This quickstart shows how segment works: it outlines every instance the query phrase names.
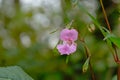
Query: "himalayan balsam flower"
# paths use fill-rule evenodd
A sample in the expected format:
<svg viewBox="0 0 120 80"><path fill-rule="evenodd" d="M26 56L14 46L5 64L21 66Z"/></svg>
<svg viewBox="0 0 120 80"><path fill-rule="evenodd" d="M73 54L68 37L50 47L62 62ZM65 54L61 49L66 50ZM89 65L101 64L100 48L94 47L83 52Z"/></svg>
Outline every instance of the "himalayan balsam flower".
<svg viewBox="0 0 120 80"><path fill-rule="evenodd" d="M78 36L78 32L74 29L68 30L70 29L63 29L60 34L60 38L62 41L66 41L71 40L72 41L76 41Z"/></svg>
<svg viewBox="0 0 120 80"><path fill-rule="evenodd" d="M70 29L63 29L60 34L60 39L64 42L61 44L57 45L57 48L61 55L65 55L64 54L68 55L75 52L77 47L77 44L73 41L76 41L78 37L78 32L74 29L68 30Z"/></svg>

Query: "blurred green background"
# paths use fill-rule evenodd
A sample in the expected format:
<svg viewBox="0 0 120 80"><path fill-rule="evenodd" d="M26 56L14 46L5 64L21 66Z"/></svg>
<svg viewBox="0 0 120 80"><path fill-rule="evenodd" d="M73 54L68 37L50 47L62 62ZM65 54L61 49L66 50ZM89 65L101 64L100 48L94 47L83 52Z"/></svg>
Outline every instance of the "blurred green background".
<svg viewBox="0 0 120 80"><path fill-rule="evenodd" d="M38 80L91 80L91 76L89 70L85 73L82 72L82 67L86 59L85 51L82 45L79 40L77 41L78 47L77 51L74 54L70 55L69 61L67 65L65 61L66 60L66 56L61 56L54 47L55 47L58 42L59 38L59 34L61 29L65 28L65 25L69 23L72 20L74 20L72 27L76 28L80 33L78 34L81 38L85 37L85 40L88 47L92 55L91 62L95 75L97 79L95 80L116 80L115 78L117 66L114 61L111 53L109 49L103 40L103 37L99 30L95 28L91 20L84 12L79 9L79 7L73 5L74 0L20 0L0 0L0 66L8 66L17 65L23 68L33 79ZM104 6L106 10L112 29L113 33L120 37L120 0L103 0ZM98 19L102 26L106 27L106 24L104 18L99 1L100 0L79 0L83 5L84 8L88 11L95 17ZM92 25L95 29L91 32L90 32L88 27ZM51 34L50 35L51 32L56 30L57 28L57 31ZM120 53L119 49L118 50Z"/></svg>

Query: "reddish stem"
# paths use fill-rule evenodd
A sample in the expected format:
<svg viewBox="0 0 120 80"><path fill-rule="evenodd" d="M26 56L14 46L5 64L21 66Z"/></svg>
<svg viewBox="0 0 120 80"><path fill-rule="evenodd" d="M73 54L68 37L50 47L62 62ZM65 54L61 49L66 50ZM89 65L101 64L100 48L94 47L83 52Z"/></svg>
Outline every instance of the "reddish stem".
<svg viewBox="0 0 120 80"><path fill-rule="evenodd" d="M117 72L118 70L117 75L117 80L120 80L120 61L117 53L116 46L114 44L113 46L115 53L115 55L113 52L113 56L115 61L118 65L118 69ZM104 8L104 6L102 0L100 0L100 2L103 12L106 23L108 28L111 33L112 31L107 17L106 12Z"/></svg>
<svg viewBox="0 0 120 80"><path fill-rule="evenodd" d="M120 65L118 65L118 71L117 76L117 80L120 80Z"/></svg>
<svg viewBox="0 0 120 80"><path fill-rule="evenodd" d="M92 80L96 80L95 77L92 67L91 63L89 63L90 70L92 78Z"/></svg>
<svg viewBox="0 0 120 80"><path fill-rule="evenodd" d="M120 62L117 52L116 46L114 44L113 46L115 53L116 54L113 54L115 62L118 64L117 76L117 80L120 80Z"/></svg>
<svg viewBox="0 0 120 80"><path fill-rule="evenodd" d="M92 79L92 80L96 80L95 77L94 70L93 72L92 66L90 60L89 62L89 67ZM82 41L83 42L86 53L87 58L91 56L90 52L88 48L85 44L84 38Z"/></svg>
<svg viewBox="0 0 120 80"><path fill-rule="evenodd" d="M106 23L108 28L110 32L112 32L111 27L108 20L105 9L104 10L104 6L102 0L100 0L100 2L103 12Z"/></svg>

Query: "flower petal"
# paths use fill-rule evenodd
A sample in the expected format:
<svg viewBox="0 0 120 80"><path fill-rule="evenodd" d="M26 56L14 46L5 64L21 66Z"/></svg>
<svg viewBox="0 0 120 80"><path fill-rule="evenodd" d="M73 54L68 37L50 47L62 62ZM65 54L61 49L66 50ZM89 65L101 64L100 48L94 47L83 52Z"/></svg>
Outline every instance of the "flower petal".
<svg viewBox="0 0 120 80"><path fill-rule="evenodd" d="M63 29L60 34L60 39L64 41L72 40L70 41L76 41L78 37L78 32L74 29L68 30L70 29Z"/></svg>
<svg viewBox="0 0 120 80"><path fill-rule="evenodd" d="M76 46L74 42L72 45L66 44L61 44L57 45L57 48L61 55L65 55L64 54L68 55L75 52L76 50Z"/></svg>
<svg viewBox="0 0 120 80"><path fill-rule="evenodd" d="M71 45L70 48L70 53L74 53L76 51L77 45L75 43Z"/></svg>

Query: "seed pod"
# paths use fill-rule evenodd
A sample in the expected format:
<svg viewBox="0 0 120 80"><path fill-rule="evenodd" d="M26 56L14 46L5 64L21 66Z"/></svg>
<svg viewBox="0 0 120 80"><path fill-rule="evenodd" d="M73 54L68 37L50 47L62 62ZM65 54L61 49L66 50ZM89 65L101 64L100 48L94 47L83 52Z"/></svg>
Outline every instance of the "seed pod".
<svg viewBox="0 0 120 80"><path fill-rule="evenodd" d="M95 25L93 24L89 24L88 29L90 32L96 31L95 30Z"/></svg>

